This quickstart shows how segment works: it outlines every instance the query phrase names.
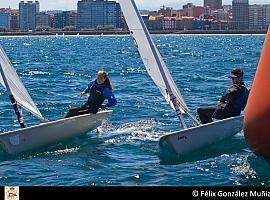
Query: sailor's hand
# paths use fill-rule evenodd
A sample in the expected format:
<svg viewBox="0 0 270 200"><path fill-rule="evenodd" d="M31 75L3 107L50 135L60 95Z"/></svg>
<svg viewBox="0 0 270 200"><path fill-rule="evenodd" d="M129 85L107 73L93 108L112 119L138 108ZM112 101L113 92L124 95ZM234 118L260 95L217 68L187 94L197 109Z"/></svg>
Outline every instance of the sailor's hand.
<svg viewBox="0 0 270 200"><path fill-rule="evenodd" d="M220 101L218 101L217 104L217 108L221 108L221 107L223 103Z"/></svg>
<svg viewBox="0 0 270 200"><path fill-rule="evenodd" d="M81 97L84 96L84 92L81 92L79 96Z"/></svg>

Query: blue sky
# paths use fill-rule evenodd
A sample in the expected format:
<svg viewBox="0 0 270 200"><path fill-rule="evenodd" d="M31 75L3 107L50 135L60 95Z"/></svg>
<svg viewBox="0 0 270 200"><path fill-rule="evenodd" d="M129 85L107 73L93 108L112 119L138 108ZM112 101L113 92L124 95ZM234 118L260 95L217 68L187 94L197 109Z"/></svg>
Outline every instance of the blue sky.
<svg viewBox="0 0 270 200"><path fill-rule="evenodd" d="M196 5L203 5L203 0L135 0L137 4L140 9L144 9L157 10L162 5L173 7L178 9L182 7L185 4L191 2ZM76 10L77 6L77 1L79 0L39 0L40 4L40 7L41 11L46 10L57 10L55 9L64 10ZM18 9L18 5L20 1L21 0L0 0L0 8L3 7L9 7L9 6L14 9ZM270 0L249 0L250 4L270 4ZM223 4L231 4L232 0L223 0Z"/></svg>

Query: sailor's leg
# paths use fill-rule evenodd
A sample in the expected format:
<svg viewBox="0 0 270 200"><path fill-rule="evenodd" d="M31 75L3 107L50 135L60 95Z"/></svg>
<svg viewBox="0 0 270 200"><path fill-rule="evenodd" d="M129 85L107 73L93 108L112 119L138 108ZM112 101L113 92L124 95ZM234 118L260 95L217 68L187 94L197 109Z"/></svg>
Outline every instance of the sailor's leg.
<svg viewBox="0 0 270 200"><path fill-rule="evenodd" d="M98 112L99 108L98 107L94 107L90 106L89 111L89 113L96 114Z"/></svg>
<svg viewBox="0 0 270 200"><path fill-rule="evenodd" d="M227 110L223 108L224 109L219 109L215 117L217 119L223 119L231 117L239 116L241 113L241 111Z"/></svg>
<svg viewBox="0 0 270 200"><path fill-rule="evenodd" d="M78 115L78 111L80 110L80 107L76 108L73 108L69 109L69 110L65 116L65 118L72 117Z"/></svg>
<svg viewBox="0 0 270 200"><path fill-rule="evenodd" d="M78 115L89 114L89 109L84 109L86 108L82 109L78 111Z"/></svg>
<svg viewBox="0 0 270 200"><path fill-rule="evenodd" d="M95 105L97 104L93 104L90 102L88 100L84 106L86 107L84 108L88 110L88 113L96 114L98 111L100 107L101 106Z"/></svg>
<svg viewBox="0 0 270 200"><path fill-rule="evenodd" d="M211 122L212 120L213 115L216 110L216 108L214 107L207 107L203 108L199 108L198 107L197 112L202 123L205 124Z"/></svg>
<svg viewBox="0 0 270 200"><path fill-rule="evenodd" d="M79 115L88 113L88 111L87 111L89 106L88 105L87 103L83 105L84 106L73 108L71 108L65 116L65 118L71 117Z"/></svg>

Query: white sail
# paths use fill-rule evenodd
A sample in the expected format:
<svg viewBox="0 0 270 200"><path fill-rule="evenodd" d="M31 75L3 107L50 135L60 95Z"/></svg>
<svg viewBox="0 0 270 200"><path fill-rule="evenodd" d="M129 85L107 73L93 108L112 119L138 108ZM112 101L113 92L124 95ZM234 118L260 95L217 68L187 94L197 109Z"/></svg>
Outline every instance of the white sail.
<svg viewBox="0 0 270 200"><path fill-rule="evenodd" d="M145 25L133 0L119 0L120 5L126 20L127 24L132 35L139 52L147 71L152 79L158 87L166 100L170 104L174 110L179 107L182 114L186 112L190 114L190 112L168 69L152 39ZM171 99L174 97L178 105L178 106L173 105Z"/></svg>
<svg viewBox="0 0 270 200"><path fill-rule="evenodd" d="M26 89L21 81L7 56L4 51L2 47L0 45L0 64L7 80L7 82L11 91L11 92L15 99L18 105L19 105L26 110L31 113L38 118L42 120L47 121L46 120L41 114L39 110L36 106ZM0 73L0 82L6 89L6 86L2 77Z"/></svg>

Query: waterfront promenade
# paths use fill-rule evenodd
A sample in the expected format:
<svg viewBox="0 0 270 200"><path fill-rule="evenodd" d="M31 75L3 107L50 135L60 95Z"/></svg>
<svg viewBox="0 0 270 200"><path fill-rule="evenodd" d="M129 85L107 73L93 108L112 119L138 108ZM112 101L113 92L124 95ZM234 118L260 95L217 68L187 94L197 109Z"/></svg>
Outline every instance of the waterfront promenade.
<svg viewBox="0 0 270 200"><path fill-rule="evenodd" d="M31 32L0 32L0 36L30 36L49 35L125 35L129 34L129 31L121 31L117 30L115 31L51 31ZM267 30L187 30L183 31L179 30L168 30L164 31L160 30L162 31L150 31L151 34L266 34Z"/></svg>

